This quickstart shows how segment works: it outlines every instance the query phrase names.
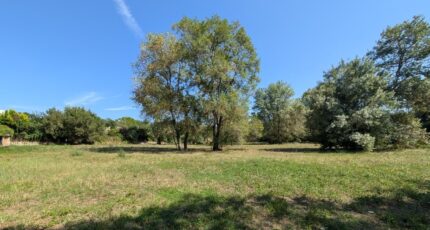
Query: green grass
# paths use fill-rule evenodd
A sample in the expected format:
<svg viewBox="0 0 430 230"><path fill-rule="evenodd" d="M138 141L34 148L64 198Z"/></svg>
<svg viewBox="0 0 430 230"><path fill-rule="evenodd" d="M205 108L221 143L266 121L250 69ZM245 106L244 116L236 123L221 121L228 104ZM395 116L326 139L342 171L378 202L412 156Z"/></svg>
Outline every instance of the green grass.
<svg viewBox="0 0 430 230"><path fill-rule="evenodd" d="M0 228L22 229L33 228L100 229L139 229L144 228L167 229L214 229L237 228L244 229L323 228L328 229L399 228L428 229L430 225L430 149L424 149L371 153L336 153L318 152L317 146L306 144L233 146L220 153L211 153L207 147L193 146L191 151L183 153L172 150L173 146L147 145L93 146L14 146L0 149Z"/></svg>

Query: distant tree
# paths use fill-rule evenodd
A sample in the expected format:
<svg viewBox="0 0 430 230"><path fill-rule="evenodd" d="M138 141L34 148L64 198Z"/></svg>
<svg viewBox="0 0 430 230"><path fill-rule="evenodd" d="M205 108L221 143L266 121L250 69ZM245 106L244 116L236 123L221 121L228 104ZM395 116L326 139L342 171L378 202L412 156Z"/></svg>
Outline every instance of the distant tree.
<svg viewBox="0 0 430 230"><path fill-rule="evenodd" d="M14 134L14 130L9 127L5 125L0 125L0 136L4 136L8 135L9 136L13 136Z"/></svg>
<svg viewBox="0 0 430 230"><path fill-rule="evenodd" d="M28 116L28 114L18 112L14 110L6 110L5 112L0 114L0 124L5 125L13 129L15 134L14 138L19 139L24 139L26 135L26 132L25 132L28 127L30 120Z"/></svg>
<svg viewBox="0 0 430 230"><path fill-rule="evenodd" d="M405 118L392 92L387 90L389 75L379 70L370 59L355 59L349 62L342 62L337 66L325 73L323 82L319 83L317 87L306 92L304 96L304 102L309 108L307 123L312 139L322 144L323 148L334 148L361 149L368 150L407 147L401 144L407 142L409 146L415 146L422 142L426 142L425 133L418 127L416 119Z"/></svg>
<svg viewBox="0 0 430 230"><path fill-rule="evenodd" d="M227 144L231 145L236 144L241 144L246 140L246 136L248 131L248 113L247 115L248 108L248 104L246 100L239 100L235 105L231 102L226 104L230 107L225 109L226 118L224 122L224 127L222 130L220 144L221 146Z"/></svg>
<svg viewBox="0 0 430 230"><path fill-rule="evenodd" d="M96 115L90 111L84 109L79 107L66 107L63 114L63 124L62 137L66 143L73 144L92 144L101 139L104 133L104 126L102 120Z"/></svg>
<svg viewBox="0 0 430 230"><path fill-rule="evenodd" d="M123 117L117 120L116 121L116 126L118 129L123 139L124 140L130 143L136 143L147 142L149 138L150 128L150 124L147 122L142 122L134 119L130 117Z"/></svg>
<svg viewBox="0 0 430 230"><path fill-rule="evenodd" d="M186 61L192 76L193 82L196 86L198 90L198 98L208 122L212 129L212 148L214 151L221 150L222 130L230 116L236 114L228 114L228 108L247 97L249 92L254 89L258 79L257 74L259 70L259 62L255 50L249 37L239 23L229 23L228 21L217 16L201 21L193 19L184 18L178 23L174 27L179 37L180 44L184 49Z"/></svg>
<svg viewBox="0 0 430 230"><path fill-rule="evenodd" d="M248 123L248 132L246 137L246 141L249 142L257 142L261 141L263 137L264 125L262 121L255 115L254 115L250 117Z"/></svg>
<svg viewBox="0 0 430 230"><path fill-rule="evenodd" d="M422 16L415 16L412 20L387 28L381 35L381 37L374 48L368 55L375 61L377 66L390 73L389 88L395 92L395 95L405 108L412 109L416 114L425 124L429 132L430 130L430 124L428 122L430 118L430 81L430 26Z"/></svg>
<svg viewBox="0 0 430 230"><path fill-rule="evenodd" d="M158 144L162 144L162 142L170 142L171 133L170 123L169 121L162 121L156 120L151 124L151 128L152 136L157 143Z"/></svg>
<svg viewBox="0 0 430 230"><path fill-rule="evenodd" d="M304 108L299 102L291 98L294 94L293 89L286 83L280 81L271 84L265 89L260 89L256 91L254 109L256 114L263 123L264 128L263 133L263 138L270 143L280 143L300 140L303 136L305 132L304 123L305 119Z"/></svg>
<svg viewBox="0 0 430 230"><path fill-rule="evenodd" d="M25 130L26 135L24 137L25 140L32 141L42 141L43 137L43 115L41 114L27 114L28 118L29 116L29 121Z"/></svg>
<svg viewBox="0 0 430 230"><path fill-rule="evenodd" d="M42 140L48 142L60 143L64 143L65 142L63 132L64 127L63 124L63 113L55 108L52 108L47 110L43 116L42 121L42 128L43 136Z"/></svg>

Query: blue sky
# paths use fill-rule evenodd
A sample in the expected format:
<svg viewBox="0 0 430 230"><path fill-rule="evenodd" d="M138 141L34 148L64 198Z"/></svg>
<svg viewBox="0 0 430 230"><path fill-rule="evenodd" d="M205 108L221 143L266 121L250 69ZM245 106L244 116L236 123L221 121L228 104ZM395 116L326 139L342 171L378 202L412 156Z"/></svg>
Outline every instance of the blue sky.
<svg viewBox="0 0 430 230"><path fill-rule="evenodd" d="M62 108L67 105L83 106L92 110L102 117L117 118L123 116L139 117L139 110L130 98L133 85L131 64L136 60L139 53L139 45L147 33L167 32L171 30L171 26L185 16L202 19L216 14L233 21L239 21L245 28L252 39L261 60L260 87L266 87L269 83L280 80L287 82L294 88L297 96L315 85L322 77L323 72L343 59L347 60L365 54L374 44L382 30L387 27L411 18L415 15L421 15L430 20L430 0L364 0L360 1L330 0L325 1L295 0L186 0L178 1L159 0L155 1L141 0L77 0L69 1L47 0L34 1L14 0L0 0L0 109L13 109L30 112L42 112L51 107Z"/></svg>

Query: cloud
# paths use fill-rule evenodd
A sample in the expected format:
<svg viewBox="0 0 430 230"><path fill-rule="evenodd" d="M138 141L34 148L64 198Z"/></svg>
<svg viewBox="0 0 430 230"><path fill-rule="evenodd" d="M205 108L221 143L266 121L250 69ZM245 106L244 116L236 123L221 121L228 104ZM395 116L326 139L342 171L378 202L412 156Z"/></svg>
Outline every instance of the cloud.
<svg viewBox="0 0 430 230"><path fill-rule="evenodd" d="M137 108L130 106L120 106L122 107L118 107L108 108L104 110L111 111L120 111L133 110Z"/></svg>
<svg viewBox="0 0 430 230"><path fill-rule="evenodd" d="M124 0L114 0L117 6L118 12L121 15L124 22L131 31L140 39L144 37L144 34L141 28L130 11Z"/></svg>
<svg viewBox="0 0 430 230"><path fill-rule="evenodd" d="M70 100L65 102L65 105L70 106L81 106L85 105L92 104L103 99L103 97L102 97L95 92L90 92L86 94Z"/></svg>

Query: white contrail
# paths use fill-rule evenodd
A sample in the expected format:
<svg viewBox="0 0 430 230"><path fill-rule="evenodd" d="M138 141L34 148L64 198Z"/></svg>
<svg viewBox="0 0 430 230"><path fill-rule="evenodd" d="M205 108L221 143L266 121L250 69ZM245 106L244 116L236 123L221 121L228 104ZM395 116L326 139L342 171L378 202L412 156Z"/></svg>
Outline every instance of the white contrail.
<svg viewBox="0 0 430 230"><path fill-rule="evenodd" d="M104 98L100 96L95 92L90 92L88 93L87 93L78 97L65 102L65 105L68 106L82 106L92 104L103 99L105 99Z"/></svg>
<svg viewBox="0 0 430 230"><path fill-rule="evenodd" d="M142 30L137 22L131 13L128 7L124 1L125 0L114 0L114 1L116 4L118 9L118 13L122 16L124 22L130 30L132 30L139 39L140 37L140 39L144 37L144 34Z"/></svg>
<svg viewBox="0 0 430 230"><path fill-rule="evenodd" d="M118 107L108 108L104 110L111 111L120 111L133 110L137 108L130 106L120 106L122 107Z"/></svg>

